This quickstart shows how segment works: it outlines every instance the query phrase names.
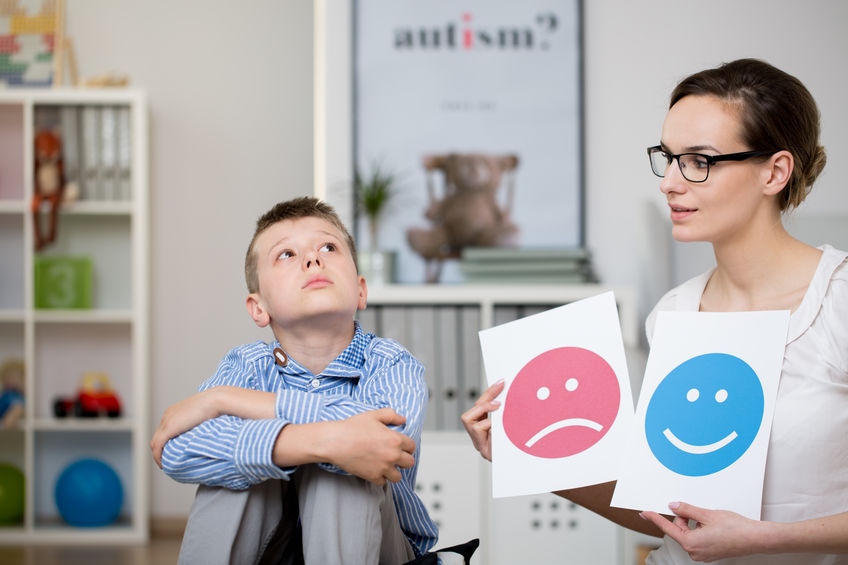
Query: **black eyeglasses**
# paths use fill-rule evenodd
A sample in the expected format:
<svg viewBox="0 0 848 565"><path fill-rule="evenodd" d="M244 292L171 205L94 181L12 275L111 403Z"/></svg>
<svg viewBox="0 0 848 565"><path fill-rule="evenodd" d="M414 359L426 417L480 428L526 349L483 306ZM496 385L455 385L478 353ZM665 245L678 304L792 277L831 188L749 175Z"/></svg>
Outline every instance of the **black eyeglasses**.
<svg viewBox="0 0 848 565"><path fill-rule="evenodd" d="M698 183L706 181L709 174L710 166L721 161L742 161L751 158L772 155L778 151L749 151L719 155L710 155L695 153L671 154L664 150L661 145L647 148L652 171L657 177L664 177L666 172L672 161L676 159L681 173L685 179L691 182Z"/></svg>

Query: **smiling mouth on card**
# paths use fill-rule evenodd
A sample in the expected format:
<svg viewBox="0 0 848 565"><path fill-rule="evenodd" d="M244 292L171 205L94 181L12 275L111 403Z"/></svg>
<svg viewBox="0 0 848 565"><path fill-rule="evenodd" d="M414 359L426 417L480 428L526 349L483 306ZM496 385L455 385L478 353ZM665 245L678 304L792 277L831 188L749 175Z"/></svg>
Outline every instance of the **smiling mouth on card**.
<svg viewBox="0 0 848 565"><path fill-rule="evenodd" d="M714 452L726 446L737 437L737 433L733 431L724 438L716 442L705 445L695 445L687 443L677 438L669 428L665 428L663 434L673 445L682 451L692 454L706 454Z"/></svg>

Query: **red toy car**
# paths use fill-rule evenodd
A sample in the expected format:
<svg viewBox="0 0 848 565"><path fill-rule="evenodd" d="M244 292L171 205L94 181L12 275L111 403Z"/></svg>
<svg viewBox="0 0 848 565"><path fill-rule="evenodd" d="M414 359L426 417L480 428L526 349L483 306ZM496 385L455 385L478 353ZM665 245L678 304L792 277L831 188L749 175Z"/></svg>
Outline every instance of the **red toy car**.
<svg viewBox="0 0 848 565"><path fill-rule="evenodd" d="M100 372L91 372L83 374L81 386L76 397L57 399L54 403L54 416L61 418L72 414L78 417L95 417L103 415L114 418L121 416L121 404L120 400L112 387L111 382L107 374Z"/></svg>

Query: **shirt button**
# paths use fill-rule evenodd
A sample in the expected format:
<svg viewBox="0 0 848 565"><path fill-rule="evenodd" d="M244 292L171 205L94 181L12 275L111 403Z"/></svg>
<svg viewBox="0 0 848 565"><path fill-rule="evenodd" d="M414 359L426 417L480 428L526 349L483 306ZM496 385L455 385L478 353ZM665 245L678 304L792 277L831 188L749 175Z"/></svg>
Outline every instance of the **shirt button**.
<svg viewBox="0 0 848 565"><path fill-rule="evenodd" d="M318 388L320 383L319 384L319 380L316 378L317 379L313 379L309 384L310 387L314 389Z"/></svg>

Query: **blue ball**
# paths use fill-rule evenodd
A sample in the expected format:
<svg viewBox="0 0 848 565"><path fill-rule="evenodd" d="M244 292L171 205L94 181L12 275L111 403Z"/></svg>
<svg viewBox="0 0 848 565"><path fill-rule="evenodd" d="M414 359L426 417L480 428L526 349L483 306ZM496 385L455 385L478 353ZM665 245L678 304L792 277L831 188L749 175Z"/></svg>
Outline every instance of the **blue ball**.
<svg viewBox="0 0 848 565"><path fill-rule="evenodd" d="M123 488L117 473L107 464L95 459L82 459L71 464L62 471L55 485L55 501L61 517L70 525L81 527L96 527L109 525L117 519L123 503Z"/></svg>

